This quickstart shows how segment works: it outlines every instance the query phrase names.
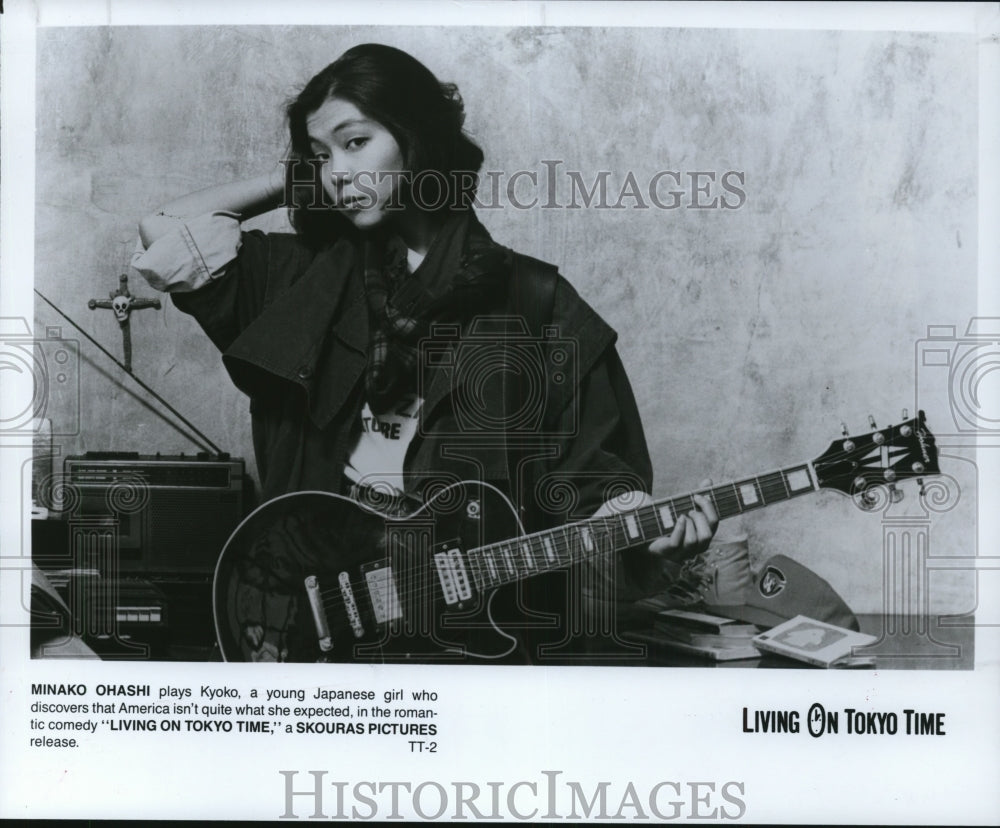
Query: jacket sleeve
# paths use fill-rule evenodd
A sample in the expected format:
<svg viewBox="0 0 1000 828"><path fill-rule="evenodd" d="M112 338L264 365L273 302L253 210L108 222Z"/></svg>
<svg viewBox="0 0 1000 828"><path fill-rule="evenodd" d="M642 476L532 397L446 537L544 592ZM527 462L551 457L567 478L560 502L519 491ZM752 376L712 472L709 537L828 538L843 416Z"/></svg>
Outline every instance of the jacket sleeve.
<svg viewBox="0 0 1000 828"><path fill-rule="evenodd" d="M620 512L643 507L652 488L653 473L642 424L629 380L616 348L611 343L580 380L577 393L560 417L561 434L545 446L556 455L535 467L540 473L523 475L524 482L534 488L534 496L521 499L536 509L534 526L528 525L529 531L590 519L609 501L616 501ZM533 594L547 608L568 619L574 618L594 633L573 638L573 647L585 653L610 645L607 638L648 625L648 614L637 602L668 590L676 574L668 563L647 549L654 537L644 537L631 544L626 540L626 522L616 519L608 522L610 532L593 531L589 537L596 547L563 575L540 584ZM604 509L600 514L609 515L613 510Z"/></svg>
<svg viewBox="0 0 1000 828"><path fill-rule="evenodd" d="M191 292L171 292L171 298L178 309L194 317L205 332L220 351L225 351L239 335L263 310L267 292L268 265L270 257L270 241L266 234L256 230L241 233L240 245L236 255L216 277Z"/></svg>
<svg viewBox="0 0 1000 828"><path fill-rule="evenodd" d="M193 316L219 350L225 350L239 334L263 309L266 295L271 243L269 236L259 231L241 232L238 216L230 213L217 212L178 222L175 228L145 248L140 241L131 263L153 288L170 293L174 303L180 310Z"/></svg>
<svg viewBox="0 0 1000 828"><path fill-rule="evenodd" d="M576 362L575 393L560 400L558 418L546 426L552 438L547 441L548 457L525 471L523 483L532 489L521 501L534 510L529 530L589 519L605 504L615 500L620 512L641 507L652 491L653 471L641 418L627 373L615 346L616 334L566 283L560 281L551 319L564 340L570 341ZM584 598L584 611L618 615L621 625L629 625L634 601L660 592L669 586L674 574L670 564L647 551L653 537L640 538L634 545L622 547L621 533L614 541L615 554L598 555L577 568Z"/></svg>
<svg viewBox="0 0 1000 828"><path fill-rule="evenodd" d="M239 216L233 213L218 211L186 219L176 219L171 230L160 237L147 248L139 240L132 258L132 266L157 290L168 292L187 292L195 290L223 274L227 266L237 255L241 242Z"/></svg>
<svg viewBox="0 0 1000 828"><path fill-rule="evenodd" d="M652 467L641 420L628 377L615 347L612 343L579 380L576 393L562 410L556 432L556 453L545 475L552 484L568 485L572 492L573 509L559 517L564 520L579 520L589 517L605 502L628 492L650 493L652 485ZM554 503L542 488L539 492L545 505ZM565 497L555 499L566 502Z"/></svg>
<svg viewBox="0 0 1000 828"><path fill-rule="evenodd" d="M521 483L532 490L521 488L521 503L535 510L539 525L543 527L588 518L606 501L627 491L649 492L652 485L652 468L637 405L625 370L615 347L617 334L565 279L557 275L550 289L521 290L534 303L550 295L548 312L535 312L536 322L528 327L540 338L546 369L544 431L545 455L525 469L526 479ZM527 299L522 304L531 319L531 305ZM539 317L547 322L536 324Z"/></svg>

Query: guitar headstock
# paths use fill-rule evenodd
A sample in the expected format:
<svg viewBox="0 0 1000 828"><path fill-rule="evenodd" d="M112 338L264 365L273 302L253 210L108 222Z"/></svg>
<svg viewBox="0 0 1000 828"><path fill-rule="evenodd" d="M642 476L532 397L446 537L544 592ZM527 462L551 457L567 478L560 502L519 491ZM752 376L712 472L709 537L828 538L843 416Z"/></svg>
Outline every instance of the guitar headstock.
<svg viewBox="0 0 1000 828"><path fill-rule="evenodd" d="M850 495L863 495L874 487L886 486L893 490L896 482L940 473L934 438L926 426L924 411L919 411L917 417L880 429L875 428L875 423L870 418L871 432L851 437L844 428L844 437L833 442L813 463L819 486L836 489Z"/></svg>

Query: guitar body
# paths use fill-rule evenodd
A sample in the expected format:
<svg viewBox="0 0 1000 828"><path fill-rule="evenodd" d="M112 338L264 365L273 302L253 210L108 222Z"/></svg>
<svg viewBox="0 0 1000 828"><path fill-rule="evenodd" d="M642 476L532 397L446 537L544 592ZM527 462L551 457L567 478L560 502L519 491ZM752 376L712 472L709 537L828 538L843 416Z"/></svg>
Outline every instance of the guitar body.
<svg viewBox="0 0 1000 828"><path fill-rule="evenodd" d="M555 618L527 611L519 592L493 604L497 589L477 589L464 551L487 543L486 526L495 538L513 538L523 531L512 504L498 490L486 484L467 482L450 485L408 518L389 517L338 495L315 491L287 495L263 504L240 525L227 543L217 564L213 592L216 632L226 661L445 662L514 658L518 638L502 630L503 625L524 626L526 616L542 626L554 627Z"/></svg>
<svg viewBox="0 0 1000 828"><path fill-rule="evenodd" d="M578 584L552 589L553 583L536 577L581 572L581 561L608 567L613 552L643 545L672 531L681 517L697 507L692 494L659 500L627 512L604 515L527 535L508 499L488 483L463 482L446 487L408 518L394 518L334 494L313 492L285 495L262 505L241 524L225 546L216 569L213 596L217 636L223 656L229 661L378 662L530 661L529 651L547 656L571 650L574 640L605 641L614 653L617 641L609 614L598 628L585 615ZM902 496L896 482L940 473L935 442L921 410L916 418L857 436L843 435L814 460L702 490L721 519L829 488L851 496L862 510L871 511ZM548 613L530 609L522 586L531 579L540 589Z"/></svg>

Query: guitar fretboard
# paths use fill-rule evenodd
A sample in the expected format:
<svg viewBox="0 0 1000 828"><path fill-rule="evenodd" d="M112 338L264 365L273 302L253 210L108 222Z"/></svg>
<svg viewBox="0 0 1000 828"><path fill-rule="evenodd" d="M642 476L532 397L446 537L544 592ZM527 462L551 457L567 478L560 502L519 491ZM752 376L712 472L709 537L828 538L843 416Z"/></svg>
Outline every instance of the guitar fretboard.
<svg viewBox="0 0 1000 828"><path fill-rule="evenodd" d="M679 517L697 508L692 495L701 494L712 502L721 520L819 490L809 464L800 464L769 473L658 501L631 511L586 520L472 549L467 554L472 577L481 591L558 569L614 551L649 542L672 532Z"/></svg>

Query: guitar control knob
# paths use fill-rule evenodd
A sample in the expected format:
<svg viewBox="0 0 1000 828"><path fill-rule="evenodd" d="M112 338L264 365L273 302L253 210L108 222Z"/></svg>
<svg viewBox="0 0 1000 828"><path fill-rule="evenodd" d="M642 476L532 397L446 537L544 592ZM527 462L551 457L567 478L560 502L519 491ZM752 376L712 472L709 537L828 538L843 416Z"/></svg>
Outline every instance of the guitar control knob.
<svg viewBox="0 0 1000 828"><path fill-rule="evenodd" d="M907 437L912 436L912 429L909 425L905 425L900 428L900 432L902 436Z"/></svg>
<svg viewBox="0 0 1000 828"><path fill-rule="evenodd" d="M872 438L874 443L881 445L885 443L885 436L880 432L874 433Z"/></svg>
<svg viewBox="0 0 1000 828"><path fill-rule="evenodd" d="M843 442L843 447L844 451L850 452L854 450L856 446L854 442L848 439Z"/></svg>
<svg viewBox="0 0 1000 828"><path fill-rule="evenodd" d="M885 480L889 482L895 481L897 477L896 472L891 468L885 470L884 476Z"/></svg>
<svg viewBox="0 0 1000 828"><path fill-rule="evenodd" d="M912 470L917 473L921 473L925 471L925 465L919 461L912 464Z"/></svg>

